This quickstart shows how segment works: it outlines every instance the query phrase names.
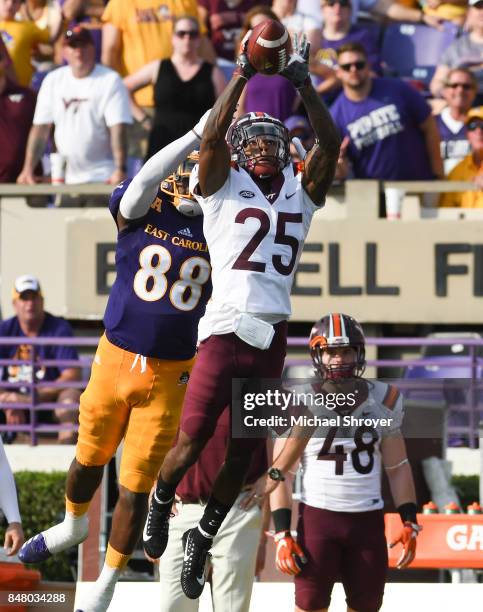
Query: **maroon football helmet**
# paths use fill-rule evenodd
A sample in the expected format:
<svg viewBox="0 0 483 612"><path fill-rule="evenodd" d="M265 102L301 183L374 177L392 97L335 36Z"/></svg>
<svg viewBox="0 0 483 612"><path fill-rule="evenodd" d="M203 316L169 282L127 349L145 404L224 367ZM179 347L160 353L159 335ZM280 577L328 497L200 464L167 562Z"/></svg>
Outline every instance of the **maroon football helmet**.
<svg viewBox="0 0 483 612"><path fill-rule="evenodd" d="M229 129L227 135L227 141L230 146L238 164L248 172L256 177L265 178L277 175L290 161L290 152L288 130L281 121L263 112L250 112L239 118ZM276 146L275 156L263 156L260 142L263 138L273 142ZM250 157L245 150L248 144L254 144L254 149L258 148L258 152Z"/></svg>
<svg viewBox="0 0 483 612"><path fill-rule="evenodd" d="M324 379L337 380L335 379L360 377L365 369L365 337L361 326L353 317L340 313L330 313L315 323L311 331L309 343L311 356L316 372ZM356 351L356 360L351 364L345 364L326 366L322 363L322 353L326 348L351 347Z"/></svg>

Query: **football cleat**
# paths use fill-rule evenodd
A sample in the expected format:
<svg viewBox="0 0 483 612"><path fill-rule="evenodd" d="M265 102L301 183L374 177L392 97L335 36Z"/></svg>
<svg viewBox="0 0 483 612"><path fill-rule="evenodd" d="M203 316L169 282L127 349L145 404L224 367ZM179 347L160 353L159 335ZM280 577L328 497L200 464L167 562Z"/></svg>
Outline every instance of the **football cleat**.
<svg viewBox="0 0 483 612"><path fill-rule="evenodd" d="M157 559L161 557L165 550L168 542L169 530L169 520L171 512L172 501L163 504L158 502L153 494L150 503L145 525L143 531L143 546L146 553L151 559Z"/></svg>
<svg viewBox="0 0 483 612"><path fill-rule="evenodd" d="M27 540L22 546L18 554L19 559L24 563L37 563L45 561L53 555L48 549L43 534L40 533Z"/></svg>
<svg viewBox="0 0 483 612"><path fill-rule="evenodd" d="M182 539L184 553L181 577L181 584L184 594L191 599L196 599L201 596L204 586L209 568L211 556L207 548L195 542L193 535L196 527L185 532Z"/></svg>

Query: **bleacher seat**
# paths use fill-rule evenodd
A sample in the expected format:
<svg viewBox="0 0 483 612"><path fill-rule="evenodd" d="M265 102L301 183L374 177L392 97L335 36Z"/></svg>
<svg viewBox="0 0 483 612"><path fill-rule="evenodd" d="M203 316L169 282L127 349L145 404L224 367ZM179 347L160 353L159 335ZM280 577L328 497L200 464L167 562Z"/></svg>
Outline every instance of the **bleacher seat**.
<svg viewBox="0 0 483 612"><path fill-rule="evenodd" d="M421 84L422 88L428 88L429 84L443 52L458 36L458 26L450 22L446 22L441 30L421 24L407 23L396 23L388 25L384 31L381 53L382 60L385 71L388 76L394 76L406 79Z"/></svg>

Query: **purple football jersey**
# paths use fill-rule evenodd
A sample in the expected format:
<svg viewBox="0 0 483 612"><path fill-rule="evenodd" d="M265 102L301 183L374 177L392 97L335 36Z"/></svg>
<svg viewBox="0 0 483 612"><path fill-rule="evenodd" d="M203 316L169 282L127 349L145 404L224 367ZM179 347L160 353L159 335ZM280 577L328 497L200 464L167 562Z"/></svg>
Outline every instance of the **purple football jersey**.
<svg viewBox="0 0 483 612"><path fill-rule="evenodd" d="M178 360L188 359L194 356L197 340L197 327L211 293L211 270L206 242L203 233L203 216L187 217L178 212L165 194L159 191L146 216L132 222L118 233L116 252L116 279L111 291L104 318L104 323L109 341L123 349L149 357ZM131 181L124 181L113 191L108 208L116 221L121 199Z"/></svg>
<svg viewBox="0 0 483 612"><path fill-rule="evenodd" d="M462 122L460 129L453 130L446 123L442 115L438 115L435 117L441 141L440 144L441 156L445 165L445 170L446 174L459 162L470 153L470 146L466 134L466 127Z"/></svg>
<svg viewBox="0 0 483 612"><path fill-rule="evenodd" d="M371 90L365 99L360 101L351 101L342 92L330 109L334 120L343 136L349 136L348 156L353 165L354 177L393 180L428 180L433 178L430 162L423 135L420 126L431 113L431 109L424 99L415 89L399 80L384 78L374 78Z"/></svg>

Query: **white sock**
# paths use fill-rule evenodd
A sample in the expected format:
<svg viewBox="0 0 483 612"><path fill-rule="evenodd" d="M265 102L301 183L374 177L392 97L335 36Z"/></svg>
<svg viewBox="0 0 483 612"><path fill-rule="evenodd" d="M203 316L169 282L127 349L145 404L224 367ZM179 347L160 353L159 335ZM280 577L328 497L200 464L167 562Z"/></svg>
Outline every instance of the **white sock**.
<svg viewBox="0 0 483 612"><path fill-rule="evenodd" d="M42 533L48 549L53 554L60 552L72 546L83 542L88 536L89 523L87 514L77 517L67 511L63 522L43 532Z"/></svg>
<svg viewBox="0 0 483 612"><path fill-rule="evenodd" d="M121 574L121 570L110 567L105 562L103 568L97 580L93 585L89 592L85 594L76 606L76 612L106 612L109 606L113 596L116 584Z"/></svg>

